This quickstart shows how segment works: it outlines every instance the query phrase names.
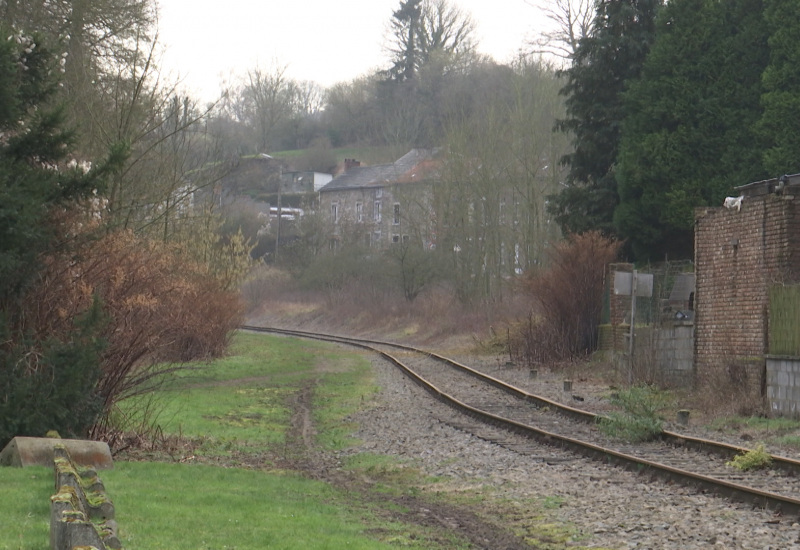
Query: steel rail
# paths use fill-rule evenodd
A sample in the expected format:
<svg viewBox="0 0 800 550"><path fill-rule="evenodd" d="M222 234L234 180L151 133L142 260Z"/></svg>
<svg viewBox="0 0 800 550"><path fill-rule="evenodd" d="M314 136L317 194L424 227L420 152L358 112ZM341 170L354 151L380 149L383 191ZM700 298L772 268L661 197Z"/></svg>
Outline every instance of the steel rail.
<svg viewBox="0 0 800 550"><path fill-rule="evenodd" d="M499 416L468 405L426 380L394 356L372 346L381 345L422 354L462 370L482 380L519 397L547 407L573 419L588 422L596 422L599 417L593 413L567 406L540 396L534 395L433 352L397 343L294 330L252 326L240 326L244 330L273 333L346 344L376 353L397 367L410 378L438 400L469 416L490 424L531 438L548 445L561 447L586 457L621 466L628 470L649 474L654 477L710 491L723 496L787 514L800 515L800 500L711 477L652 461L551 432ZM727 457L746 452L746 448L665 431L661 437L669 443ZM800 462L789 458L773 455L773 466L794 473L800 471Z"/></svg>

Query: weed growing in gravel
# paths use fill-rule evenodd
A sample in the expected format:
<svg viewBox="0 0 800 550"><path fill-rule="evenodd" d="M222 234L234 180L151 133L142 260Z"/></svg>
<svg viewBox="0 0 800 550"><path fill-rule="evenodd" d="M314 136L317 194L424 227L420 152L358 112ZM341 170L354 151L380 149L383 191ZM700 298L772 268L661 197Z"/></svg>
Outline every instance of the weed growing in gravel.
<svg viewBox="0 0 800 550"><path fill-rule="evenodd" d="M543 509L548 510L558 509L564 504L565 500L563 497L557 496L544 496L541 503Z"/></svg>
<svg viewBox="0 0 800 550"><path fill-rule="evenodd" d="M622 410L613 412L598 420L601 429L606 435L633 442L640 442L654 440L663 430L663 421L658 412L667 407L671 400L669 394L657 390L649 386L636 386L629 389L620 391L612 395L611 402Z"/></svg>
<svg viewBox="0 0 800 550"><path fill-rule="evenodd" d="M726 462L726 465L736 468L742 471L764 468L770 465L772 461L771 455L766 451L764 443L759 443L755 448L734 457L732 461Z"/></svg>

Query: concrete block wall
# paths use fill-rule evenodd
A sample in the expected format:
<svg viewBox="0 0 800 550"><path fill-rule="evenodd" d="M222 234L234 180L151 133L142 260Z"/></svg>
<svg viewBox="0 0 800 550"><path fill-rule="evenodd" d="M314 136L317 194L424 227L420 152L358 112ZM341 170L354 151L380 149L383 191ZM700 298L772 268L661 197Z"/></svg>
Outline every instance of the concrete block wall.
<svg viewBox="0 0 800 550"><path fill-rule="evenodd" d="M719 207L698 209L695 213L695 266L696 270L695 321L695 354L697 376L701 379L721 376L742 381L750 392L760 392L764 382L763 358L768 353L768 285L795 277L798 272L800 236L800 217L794 196L768 195L745 197L740 210Z"/></svg>
<svg viewBox="0 0 800 550"><path fill-rule="evenodd" d="M655 339L656 358L659 372L663 382L671 386L687 387L694 383L694 322L677 322L672 326L661 326L654 335Z"/></svg>
<svg viewBox="0 0 800 550"><path fill-rule="evenodd" d="M775 415L792 418L800 418L800 358L792 357L766 357L766 378L767 398L770 411Z"/></svg>

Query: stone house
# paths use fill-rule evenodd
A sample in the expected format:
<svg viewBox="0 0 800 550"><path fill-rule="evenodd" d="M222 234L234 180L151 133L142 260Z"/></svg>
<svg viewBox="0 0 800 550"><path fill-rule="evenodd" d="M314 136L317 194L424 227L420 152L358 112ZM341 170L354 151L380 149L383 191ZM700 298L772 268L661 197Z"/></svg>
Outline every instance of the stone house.
<svg viewBox="0 0 800 550"><path fill-rule="evenodd" d="M695 209L695 267L696 271L695 320L695 368L698 377L717 386L727 384L737 388L744 397L757 400L765 398L774 413L795 416L800 402L800 361L795 357L800 351L796 351L787 356L785 351L778 350L776 341L770 341L770 333L781 323L776 317L776 303L770 304L770 293L800 281L800 174L751 183L737 188L740 196L728 199L725 206ZM793 323L787 327L789 332L800 333L800 327Z"/></svg>
<svg viewBox="0 0 800 550"><path fill-rule="evenodd" d="M349 159L345 161L345 170L319 190L319 211L327 218L329 225L330 245L333 250L346 242L360 242L367 246L382 249L394 243L414 241L427 248L433 247L435 240L432 206L433 185L438 181L439 163L434 149L414 149L393 163L362 167L359 162Z"/></svg>

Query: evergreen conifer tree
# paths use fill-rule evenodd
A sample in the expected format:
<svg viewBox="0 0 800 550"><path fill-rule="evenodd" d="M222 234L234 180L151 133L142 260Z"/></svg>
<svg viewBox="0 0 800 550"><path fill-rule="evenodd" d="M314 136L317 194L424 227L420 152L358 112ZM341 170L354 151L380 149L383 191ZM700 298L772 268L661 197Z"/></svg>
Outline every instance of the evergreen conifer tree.
<svg viewBox="0 0 800 550"><path fill-rule="evenodd" d="M761 161L761 145L753 129L760 115L761 74L765 67L768 55L761 0L673 0L667 4L659 17L656 38L639 79L632 83L626 95L626 111L616 172L620 201L613 218L619 235L626 239L637 259L692 258L694 207L720 205L734 187L765 177Z"/></svg>
<svg viewBox="0 0 800 550"><path fill-rule="evenodd" d="M95 336L102 324L101 307L96 303L74 326L71 334L33 335L26 330L22 312L28 289L40 271L46 254L65 250L70 246L71 228L59 226L58 214L77 202L102 192L104 177L121 163L124 156L122 148L114 152L108 162L85 173L76 160L69 158L72 133L63 128L63 110L52 103L56 91L63 57L53 53L40 39L5 30L0 41L0 419L0 448L15 435L42 435L51 428L66 436L79 435L90 426L100 408L94 389L99 373L99 353L104 343Z"/></svg>
<svg viewBox="0 0 800 550"><path fill-rule="evenodd" d="M561 73L566 77L566 83L561 92L566 98L567 117L558 123L558 128L573 135L574 151L561 160L569 168L565 189L551 199L550 209L564 232L582 232L595 229L607 234L613 234L613 213L618 201L617 184L614 168L619 147L622 122L627 114L623 94L629 83L638 77L655 35L655 17L662 4L662 0L598 0L591 33L580 40L570 67Z"/></svg>

